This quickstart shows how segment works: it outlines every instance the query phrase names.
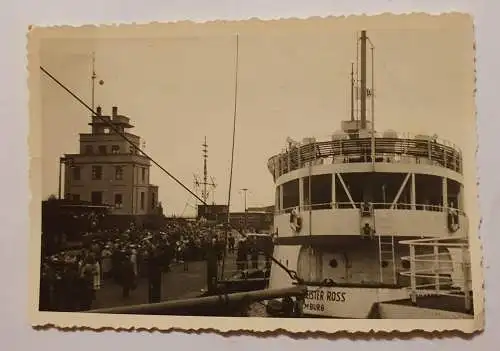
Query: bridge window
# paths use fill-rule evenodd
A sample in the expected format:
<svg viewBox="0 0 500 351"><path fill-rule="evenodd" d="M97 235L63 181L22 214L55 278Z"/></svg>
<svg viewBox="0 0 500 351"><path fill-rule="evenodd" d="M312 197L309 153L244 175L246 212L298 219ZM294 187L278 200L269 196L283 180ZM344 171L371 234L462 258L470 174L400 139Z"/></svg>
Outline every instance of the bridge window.
<svg viewBox="0 0 500 351"><path fill-rule="evenodd" d="M460 199L461 195L461 185L457 182L453 180L449 179L447 179L447 191L448 197L447 201L448 203L448 207L461 209Z"/></svg>
<svg viewBox="0 0 500 351"><path fill-rule="evenodd" d="M343 180L351 197L356 204L361 203L365 201L374 203L376 208L389 208L393 201L395 200L398 193L401 190L397 203L399 208L410 208L411 196L411 182L409 179L403 188L401 188L407 175L406 173L344 173L339 175ZM339 178L336 182L336 197L335 201L340 208L351 207L349 198Z"/></svg>
<svg viewBox="0 0 500 351"><path fill-rule="evenodd" d="M288 212L292 210L295 207L299 206L299 181L300 180L296 179L285 183L282 185L283 191L283 201L282 208Z"/></svg>
<svg viewBox="0 0 500 351"><path fill-rule="evenodd" d="M276 210L279 210L283 208L281 208L280 199L280 186L277 186L275 190L275 206Z"/></svg>
<svg viewBox="0 0 500 351"><path fill-rule="evenodd" d="M439 211L443 203L443 199L442 197L443 193L442 178L440 177L430 175L416 174L415 177L415 196L416 208L420 210L434 210Z"/></svg>
<svg viewBox="0 0 500 351"><path fill-rule="evenodd" d="M365 189L367 189L367 185L372 182L368 180L369 174L356 173L344 174L339 175L343 180L351 197L354 202L360 204L363 200L363 194ZM340 180L336 180L336 201L342 209L344 206L350 207L350 200L347 194L345 189Z"/></svg>
<svg viewBox="0 0 500 351"><path fill-rule="evenodd" d="M312 204L312 209L327 209L331 208L332 196L332 174L324 174L320 175L315 175L310 177L306 177L303 179L303 183L304 205ZM311 177L311 185L308 184Z"/></svg>

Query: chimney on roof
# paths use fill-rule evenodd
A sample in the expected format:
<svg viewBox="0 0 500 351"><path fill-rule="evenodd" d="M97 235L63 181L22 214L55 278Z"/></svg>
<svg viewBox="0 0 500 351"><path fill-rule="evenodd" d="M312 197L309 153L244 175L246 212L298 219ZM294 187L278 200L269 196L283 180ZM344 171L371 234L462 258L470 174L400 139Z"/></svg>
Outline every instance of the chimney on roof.
<svg viewBox="0 0 500 351"><path fill-rule="evenodd" d="M96 114L99 116L101 116L102 112L102 110L101 106L97 106L96 110Z"/></svg>
<svg viewBox="0 0 500 351"><path fill-rule="evenodd" d="M114 118L118 116L118 108L117 106L113 106L112 109L112 117Z"/></svg>

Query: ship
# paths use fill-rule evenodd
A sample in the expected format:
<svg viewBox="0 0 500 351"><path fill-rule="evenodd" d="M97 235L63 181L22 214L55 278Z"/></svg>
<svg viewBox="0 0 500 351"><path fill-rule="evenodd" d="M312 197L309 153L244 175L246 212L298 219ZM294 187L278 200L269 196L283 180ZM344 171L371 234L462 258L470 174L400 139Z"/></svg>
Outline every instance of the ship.
<svg viewBox="0 0 500 351"><path fill-rule="evenodd" d="M469 244L469 224L465 209L462 153L458 147L433 135L419 135L399 134L392 130L376 133L374 126L374 113L373 44L362 30L357 42L358 50L356 80L353 65L351 69L351 119L341 122L341 130L332 134L329 140L323 141L308 137L299 142L288 138L286 150L270 158L267 165L275 183L274 245L273 252L262 252L271 263L269 277L258 277L259 285L249 284L236 276L226 280L218 277L216 259L208 259L207 274L215 288L194 298L141 305L116 307L89 311L94 313L164 315L251 316L251 306L265 304L268 317L387 319L470 318L474 317ZM95 115L93 110L41 66L42 71L63 88ZM372 72L371 87L367 86L367 59L368 43L371 50ZM208 204L155 162L168 175L203 204ZM238 35L236 45L236 74L238 70ZM367 103L371 101L370 120L367 119ZM359 107L358 115L354 114L355 96ZM233 153L234 157L234 131L233 127Z"/></svg>
<svg viewBox="0 0 500 351"><path fill-rule="evenodd" d="M345 318L473 318L468 235L468 219L464 209L464 191L462 153L459 148L435 135L411 135L388 130L379 133L375 130L374 113L373 45L366 32L361 30L357 43L357 73L351 66L351 120L341 121L341 129L325 140L307 137L300 142L288 138L285 150L269 159L268 168L275 183L275 213L274 218L275 246L273 255L276 260L271 266L269 290L291 287L299 281L308 288L302 308L302 317ZM268 302L268 313L272 315L279 311L280 300ZM283 270L281 265L296 273L296 279ZM368 76L369 57L371 57L371 80Z"/></svg>

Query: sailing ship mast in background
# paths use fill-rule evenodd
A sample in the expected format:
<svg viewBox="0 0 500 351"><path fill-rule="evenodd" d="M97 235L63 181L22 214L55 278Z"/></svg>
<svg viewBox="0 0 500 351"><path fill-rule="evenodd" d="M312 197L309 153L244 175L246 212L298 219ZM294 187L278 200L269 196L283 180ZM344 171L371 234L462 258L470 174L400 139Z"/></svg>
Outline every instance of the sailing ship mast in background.
<svg viewBox="0 0 500 351"><path fill-rule="evenodd" d="M205 203L208 203L208 199L211 192L212 196L212 204L215 204L214 195L215 189L217 185L216 185L214 177L208 177L208 146L206 136L202 145L203 149L202 148L203 166L203 178L201 181L197 175L193 176L195 177L194 185L197 192L198 192L201 186L201 196Z"/></svg>

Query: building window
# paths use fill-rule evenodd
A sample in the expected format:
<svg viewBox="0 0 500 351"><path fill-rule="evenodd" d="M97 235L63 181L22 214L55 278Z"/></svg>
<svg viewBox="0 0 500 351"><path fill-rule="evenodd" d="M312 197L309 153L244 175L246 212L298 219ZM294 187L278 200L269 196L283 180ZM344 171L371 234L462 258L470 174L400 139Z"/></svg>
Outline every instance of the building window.
<svg viewBox="0 0 500 351"><path fill-rule="evenodd" d="M107 152L107 150L106 145L99 145L98 148L99 154L106 154Z"/></svg>
<svg viewBox="0 0 500 351"><path fill-rule="evenodd" d="M79 166L76 166L72 168L73 174L73 180L77 180L77 181L81 179L81 170Z"/></svg>
<svg viewBox="0 0 500 351"><path fill-rule="evenodd" d="M91 192L91 202L94 204L102 204L103 200L103 193L100 191L95 191Z"/></svg>
<svg viewBox="0 0 500 351"><path fill-rule="evenodd" d="M142 192L140 194L140 209L143 210L144 210L145 202L145 194L146 193Z"/></svg>
<svg viewBox="0 0 500 351"><path fill-rule="evenodd" d="M101 180L102 178L102 166L92 166L92 180Z"/></svg>
<svg viewBox="0 0 500 351"><path fill-rule="evenodd" d="M120 149L119 145L112 145L111 148L111 153L114 154L118 154L120 150Z"/></svg>
<svg viewBox="0 0 500 351"><path fill-rule="evenodd" d="M123 166L115 166L115 180L122 180L123 178Z"/></svg>
<svg viewBox="0 0 500 351"><path fill-rule="evenodd" d="M146 175L146 168L141 168L141 173L142 183L145 183Z"/></svg>
<svg viewBox="0 0 500 351"><path fill-rule="evenodd" d="M91 145L85 145L85 154L92 154L93 152L93 146Z"/></svg>
<svg viewBox="0 0 500 351"><path fill-rule="evenodd" d="M155 193L151 193L151 198L152 196L151 203L151 209L155 209L156 205L155 207L156 203L155 205Z"/></svg>
<svg viewBox="0 0 500 351"><path fill-rule="evenodd" d="M116 208L122 208L123 198L122 194L120 193L116 193L114 196L114 204Z"/></svg>

